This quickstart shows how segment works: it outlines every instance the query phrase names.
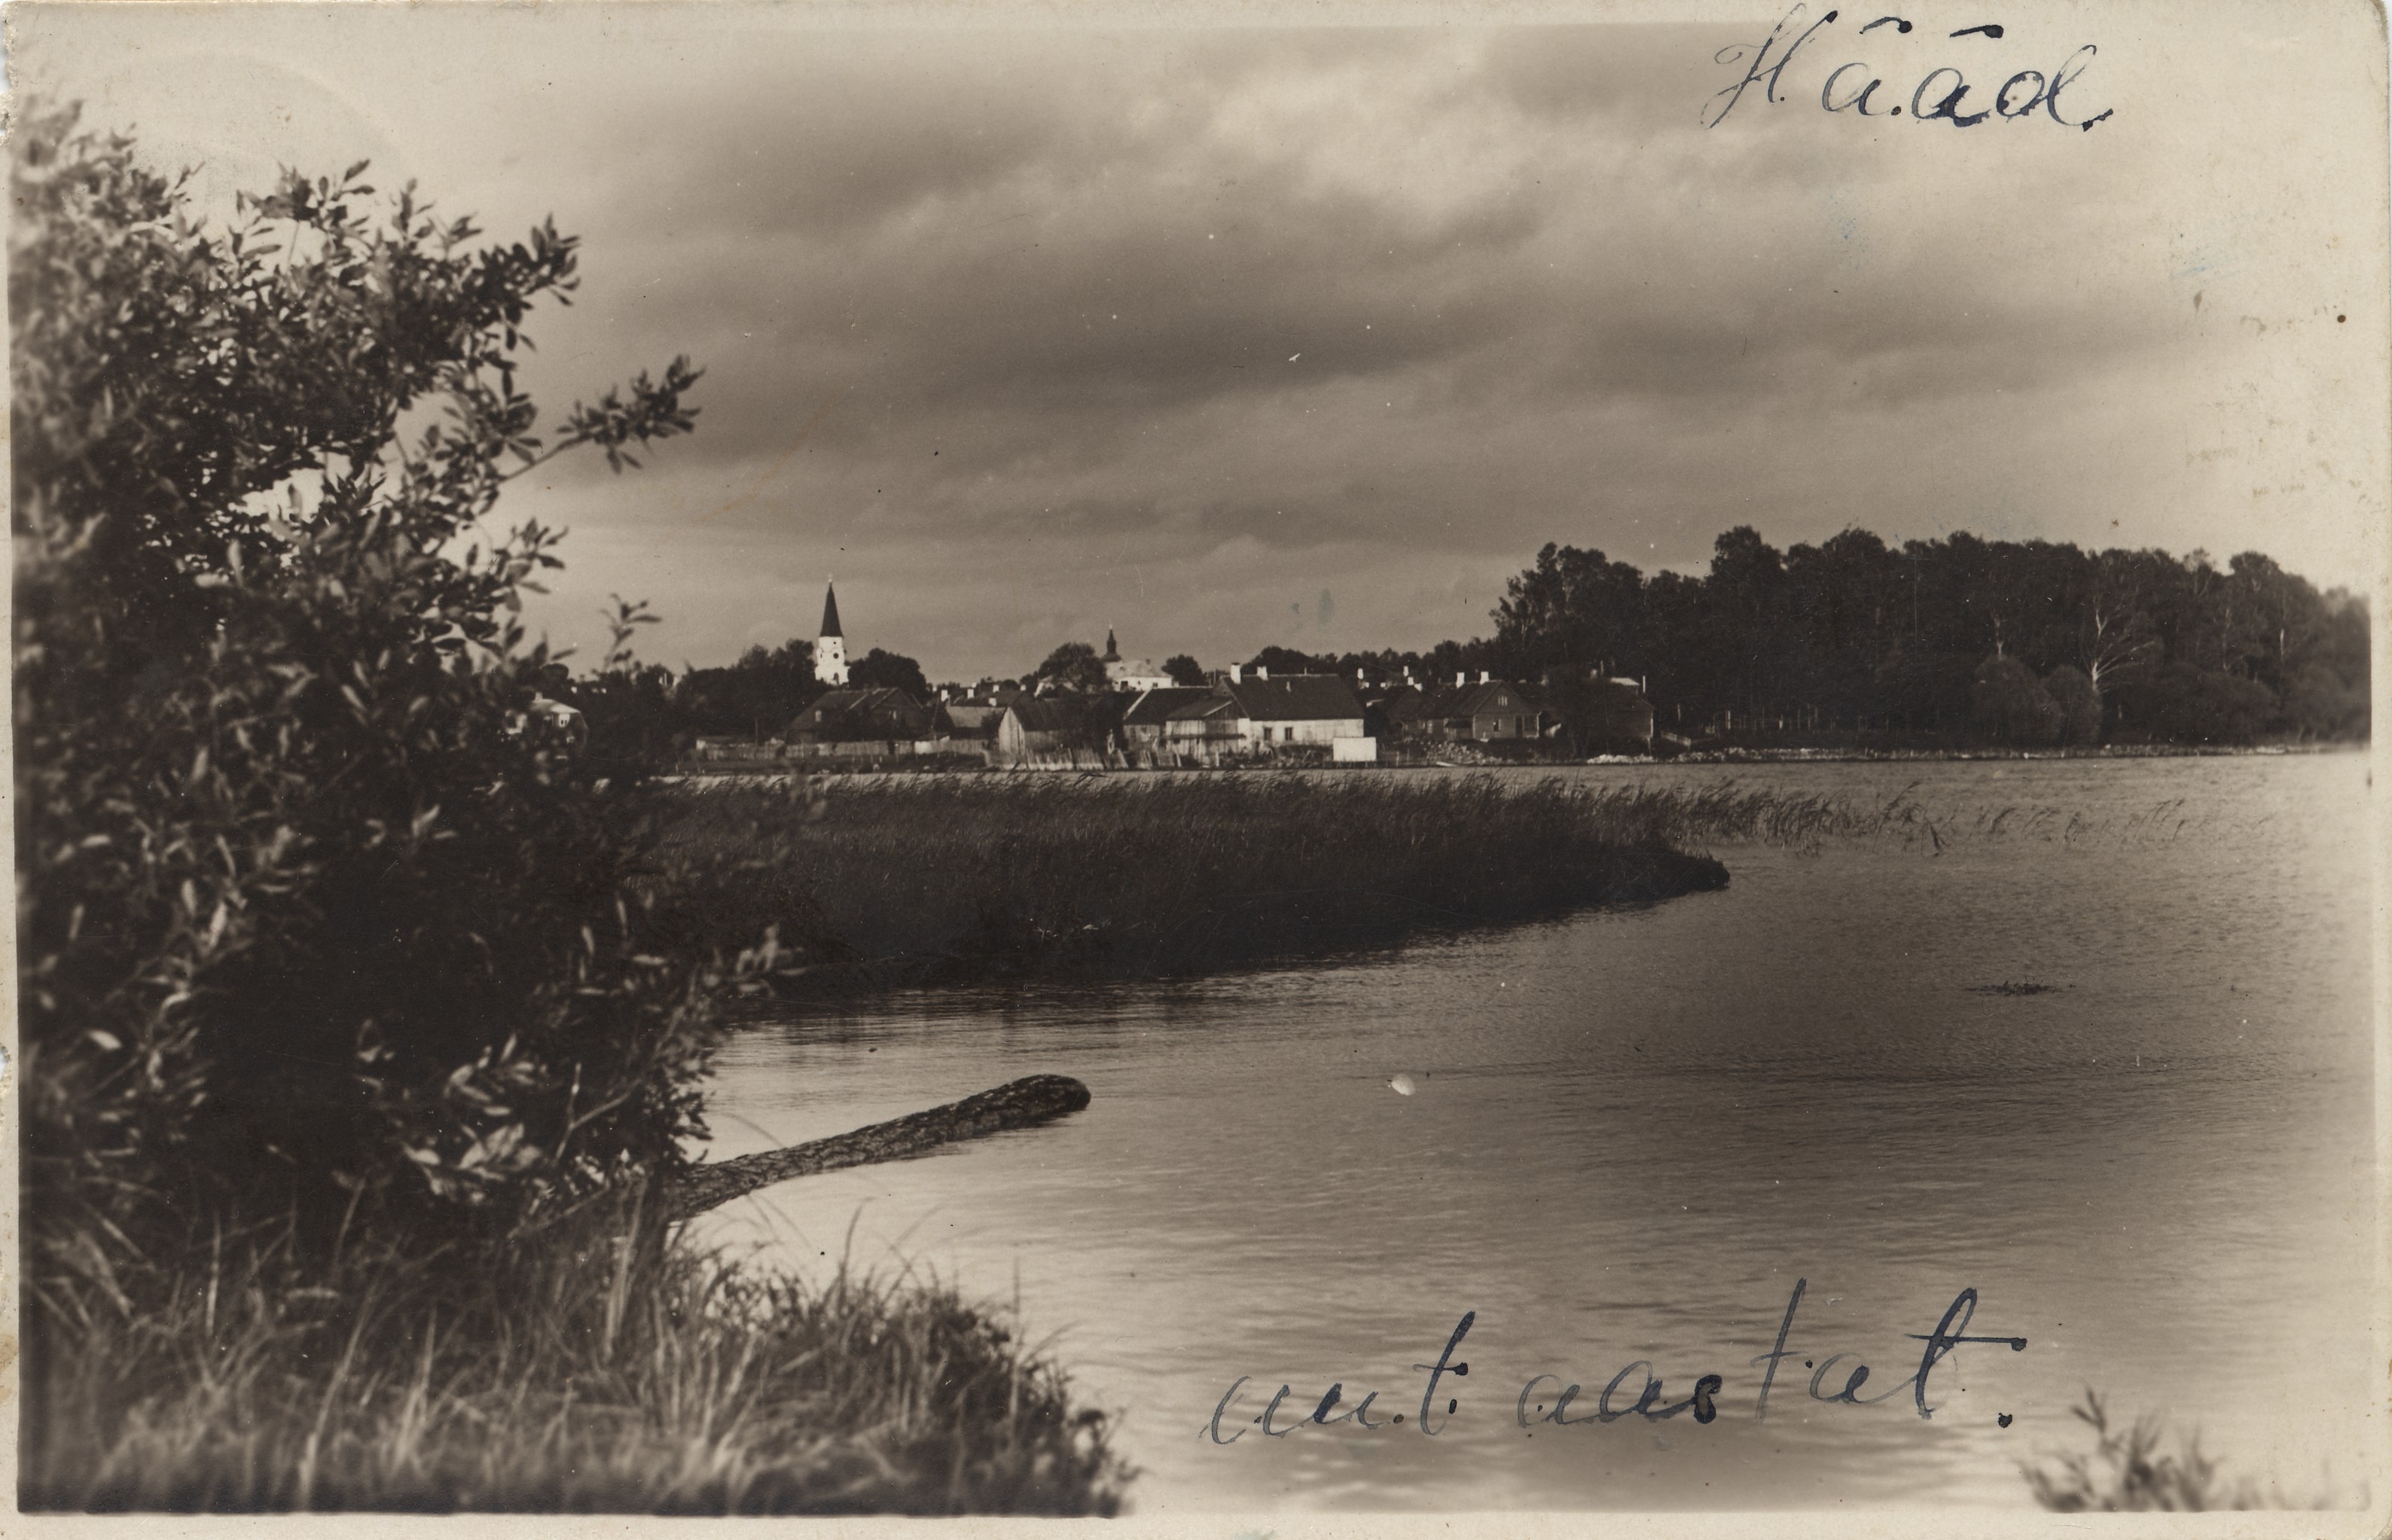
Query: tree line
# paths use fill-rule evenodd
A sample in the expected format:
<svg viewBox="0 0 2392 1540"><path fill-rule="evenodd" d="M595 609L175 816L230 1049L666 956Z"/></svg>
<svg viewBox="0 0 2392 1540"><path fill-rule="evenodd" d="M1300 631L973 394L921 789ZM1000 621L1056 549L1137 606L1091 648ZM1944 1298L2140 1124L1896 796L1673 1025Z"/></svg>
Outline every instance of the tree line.
<svg viewBox="0 0 2392 1540"><path fill-rule="evenodd" d="M1649 574L1595 550L1548 543L1506 586L1488 636L1413 652L1351 653L1320 657L1268 647L1254 660L1269 666L1436 679L1482 669L1520 682L1593 671L1642 680L1666 731L1750 741L1844 737L1918 743L2086 744L2103 742L2194 744L2364 739L2369 731L2369 620L2362 597L2318 588L2255 550L2233 556L2222 570L2202 550L2178 557L2158 550L2085 550L2071 543L1989 541L1965 532L1894 546L1860 528L1781 551L1742 524L1718 536L1706 575Z"/></svg>
<svg viewBox="0 0 2392 1540"><path fill-rule="evenodd" d="M2234 555L2221 570L2201 550L2179 557L2156 549L2087 551L2071 543L1989 541L1966 532L1894 546L1860 528L1780 550L1742 524L1718 536L1707 574L1644 573L1597 550L1549 543L1507 584L1489 635L1418 649L1317 654L1270 644L1246 661L1280 673L1332 672L1377 685L1410 677L1424 685L1482 672L1526 684L1597 673L1640 680L1664 730L1686 738L1756 743L1870 741L1918 745L2150 744L2206 744L2363 740L2370 731L2369 618L2363 598L2340 589L2324 592L2256 550ZM657 736L771 735L827 689L813 679L811 642L796 639L776 649L754 647L730 666L673 673L657 666L574 683L575 703L616 714L627 689L643 696L638 712ZM1018 683L1081 691L1105 689L1104 668L1092 644L1067 641ZM875 648L851 666L852 687L896 686L923 700L933 692L915 659ZM1208 674L1191 655L1176 654L1164 666L1176 683L1201 684Z"/></svg>

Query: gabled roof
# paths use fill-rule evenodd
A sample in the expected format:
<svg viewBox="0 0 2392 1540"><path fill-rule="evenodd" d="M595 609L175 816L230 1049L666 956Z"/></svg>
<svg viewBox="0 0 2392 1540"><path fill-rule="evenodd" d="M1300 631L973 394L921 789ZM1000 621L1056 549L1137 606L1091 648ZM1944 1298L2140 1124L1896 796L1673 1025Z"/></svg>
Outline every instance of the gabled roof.
<svg viewBox="0 0 2392 1540"><path fill-rule="evenodd" d="M1246 718L1259 721L1358 719L1364 713L1346 680L1338 675L1299 675L1225 683L1221 688L1232 696Z"/></svg>
<svg viewBox="0 0 2392 1540"><path fill-rule="evenodd" d="M993 705L976 705L949 702L942 709L950 724L956 731L977 734L991 731L997 718L1001 716L1003 708Z"/></svg>
<svg viewBox="0 0 2392 1540"><path fill-rule="evenodd" d="M1242 715L1242 708L1224 688L1209 687L1195 692L1195 697L1168 711L1166 719L1176 721L1197 720L1224 716L1234 718Z"/></svg>
<svg viewBox="0 0 2392 1540"><path fill-rule="evenodd" d="M1176 715L1180 708L1200 701L1214 698L1216 692L1206 687L1162 687L1148 689L1138 695L1124 718L1124 726L1159 726Z"/></svg>
<svg viewBox="0 0 2392 1540"><path fill-rule="evenodd" d="M1523 685L1502 680L1445 687L1435 692L1416 709L1415 717L1444 719L1515 714L1543 709L1541 698Z"/></svg>
<svg viewBox="0 0 2392 1540"><path fill-rule="evenodd" d="M1006 708L1027 731L1061 731L1106 728L1113 720L1107 698L1060 693L1048 696L1024 696L1016 698Z"/></svg>
<svg viewBox="0 0 2392 1540"><path fill-rule="evenodd" d="M833 691L820 697L789 723L785 732L817 731L836 724L883 716L923 717L924 709L903 690L891 686L867 689Z"/></svg>

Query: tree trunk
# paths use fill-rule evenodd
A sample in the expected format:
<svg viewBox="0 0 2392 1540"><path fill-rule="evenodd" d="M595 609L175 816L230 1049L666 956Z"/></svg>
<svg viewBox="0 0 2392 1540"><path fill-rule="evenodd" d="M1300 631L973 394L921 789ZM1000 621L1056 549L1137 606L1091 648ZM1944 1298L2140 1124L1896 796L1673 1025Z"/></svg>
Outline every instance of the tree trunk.
<svg viewBox="0 0 2392 1540"><path fill-rule="evenodd" d="M946 1144L1038 1125L1085 1108L1091 1099L1087 1088L1074 1078L1038 1074L960 1100L829 1138L694 1167L676 1177L665 1190L668 1221L686 1220L760 1188L799 1176L915 1157Z"/></svg>

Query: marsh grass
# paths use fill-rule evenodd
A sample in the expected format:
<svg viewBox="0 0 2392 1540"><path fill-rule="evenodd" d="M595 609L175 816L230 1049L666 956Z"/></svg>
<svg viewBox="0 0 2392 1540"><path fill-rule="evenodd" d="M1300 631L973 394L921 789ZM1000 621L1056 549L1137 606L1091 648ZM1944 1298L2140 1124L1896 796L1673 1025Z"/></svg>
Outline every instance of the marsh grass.
<svg viewBox="0 0 2392 1540"><path fill-rule="evenodd" d="M1558 779L1510 787L1490 777L1420 779L1280 774L1091 778L900 778L699 791L666 842L656 881L693 930L731 935L773 924L814 964L814 982L908 983L1041 974L1178 976L1400 940L1416 934L1543 915L1585 903L1646 901L1725 884L1725 868L1676 842L1687 824L1678 794L1576 786Z"/></svg>
<svg viewBox="0 0 2392 1540"><path fill-rule="evenodd" d="M2338 1495L2325 1485L2306 1499L2294 1499L2275 1486L2229 1473L2220 1461L2204 1454L2197 1432L2172 1433L2163 1418L2147 1414L2124 1426L2115 1425L2101 1397L2088 1388L2083 1404L2072 1409L2072 1417L2090 1430L2095 1440L2091 1450L2053 1455L2020 1469L2040 1507L2055 1512L2195 1511L2272 1509L2319 1510L2365 1505L2365 1494Z"/></svg>
<svg viewBox="0 0 2392 1540"><path fill-rule="evenodd" d="M1932 809L1907 788L1879 800L1737 784L1615 786L1574 778L1281 772L1277 774L798 777L693 783L650 879L671 922L696 938L760 933L768 925L803 963L793 988L853 990L1032 976L1176 977L1400 942L1411 937L1539 917L1594 903L1647 901L1725 885L1726 869L1704 852L1717 846L1761 843L1815 853L1833 841L1880 841L1934 855L1974 841L2048 842L2073 848L2178 837L2190 820L2178 800L2106 821L2061 808L2012 805Z"/></svg>
<svg viewBox="0 0 2392 1540"><path fill-rule="evenodd" d="M499 1274L458 1269L454 1258L383 1244L308 1266L277 1231L210 1236L149 1294L160 1307L46 1321L34 1388L43 1415L21 1428L21 1507L49 1510L306 1510L768 1513L1112 1513L1128 1473L1111 1451L1105 1417L1074 1407L1061 1372L1002 1322L936 1280L837 1269L814 1284L756 1270L683 1243L649 1218L617 1211L581 1216L523 1249L519 1264Z"/></svg>

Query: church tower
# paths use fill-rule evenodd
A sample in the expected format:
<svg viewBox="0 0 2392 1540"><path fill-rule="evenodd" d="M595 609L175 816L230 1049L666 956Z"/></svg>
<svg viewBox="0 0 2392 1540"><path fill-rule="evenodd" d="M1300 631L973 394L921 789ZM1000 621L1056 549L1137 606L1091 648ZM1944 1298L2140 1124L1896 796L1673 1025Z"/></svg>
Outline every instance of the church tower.
<svg viewBox="0 0 2392 1540"><path fill-rule="evenodd" d="M826 585L826 602L819 634L814 644L813 657L815 676L818 681L836 687L845 687L849 679L849 667L842 631L836 602L835 585Z"/></svg>

